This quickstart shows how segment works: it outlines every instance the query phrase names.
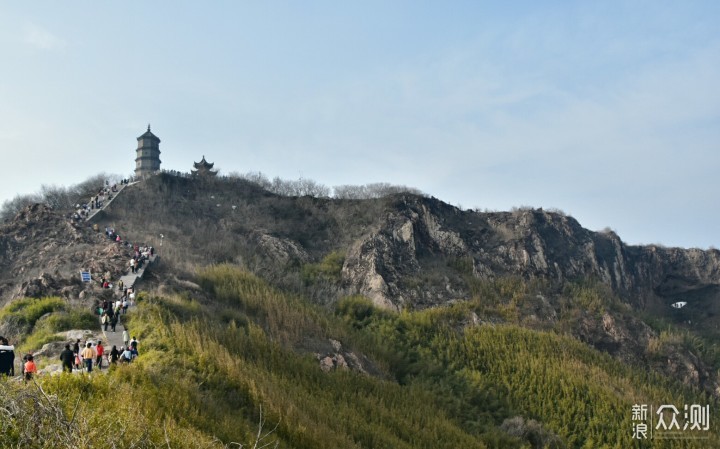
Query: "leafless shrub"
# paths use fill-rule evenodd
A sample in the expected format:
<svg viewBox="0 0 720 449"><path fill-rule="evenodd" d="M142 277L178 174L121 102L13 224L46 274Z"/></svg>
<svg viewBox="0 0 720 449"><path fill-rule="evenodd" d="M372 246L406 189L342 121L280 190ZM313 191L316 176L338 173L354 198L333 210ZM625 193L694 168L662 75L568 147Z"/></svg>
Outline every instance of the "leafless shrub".
<svg viewBox="0 0 720 449"><path fill-rule="evenodd" d="M531 206L526 205L522 205L520 206L514 206L511 208L511 212L514 213L520 213L529 211L533 211L535 209Z"/></svg>
<svg viewBox="0 0 720 449"><path fill-rule="evenodd" d="M146 434L129 441L106 439L105 436L120 431L130 424L126 423L109 421L105 423L91 422L79 411L83 403L80 396L65 408L58 396L46 393L39 383L33 380L25 385L10 381L0 382L0 395L4 398L0 407L0 447L31 448L62 447L97 447L100 440L107 448L127 447L153 447Z"/></svg>
<svg viewBox="0 0 720 449"><path fill-rule="evenodd" d="M40 195L42 198L42 202L54 209L67 209L72 207L77 201L78 195L69 189L61 186L60 187L56 186L42 185L40 191Z"/></svg>
<svg viewBox="0 0 720 449"><path fill-rule="evenodd" d="M331 191L328 187L307 178L300 178L296 180L286 180L276 177L271 180L261 172L250 172L243 174L236 172L231 172L226 178L230 180L235 179L241 179L253 183L262 188L278 195L287 196L309 196L321 198L329 197Z"/></svg>
<svg viewBox="0 0 720 449"><path fill-rule="evenodd" d="M612 228L608 226L607 226L597 232L602 234L609 235L613 235L617 236L617 232Z"/></svg>
<svg viewBox="0 0 720 449"><path fill-rule="evenodd" d="M567 215L562 209L554 207L553 207L545 209L547 212L557 214L563 216L567 216Z"/></svg>
<svg viewBox="0 0 720 449"><path fill-rule="evenodd" d="M279 421L271 430L267 431L265 429L266 421L263 412L262 405L260 405L260 413L257 432L254 442L250 448L253 449L277 448L280 444L276 439L272 439L272 436L276 431L279 425ZM245 445L234 442L227 446L228 448L234 446L238 447L242 449Z"/></svg>
<svg viewBox="0 0 720 449"><path fill-rule="evenodd" d="M42 185L39 192L31 194L17 195L11 200L5 201L0 209L0 219L5 220L11 219L24 208L30 205L38 203L44 204L56 210L72 210L76 204L86 202L90 197L94 195L104 186L106 182L113 184L120 180L119 175L111 175L104 173L100 173L89 178L75 185L68 187L49 185Z"/></svg>
<svg viewBox="0 0 720 449"><path fill-rule="evenodd" d="M382 198L393 194L406 193L421 195L423 194L419 189L401 185L394 185L387 183L372 183L364 185L342 185L333 187L334 197L340 199L369 199Z"/></svg>
<svg viewBox="0 0 720 449"><path fill-rule="evenodd" d="M261 172L249 172L244 174L234 173L230 176L237 176L237 178L246 180L250 182L254 183L263 188L267 190L271 191L272 187L272 182L268 178L268 177Z"/></svg>

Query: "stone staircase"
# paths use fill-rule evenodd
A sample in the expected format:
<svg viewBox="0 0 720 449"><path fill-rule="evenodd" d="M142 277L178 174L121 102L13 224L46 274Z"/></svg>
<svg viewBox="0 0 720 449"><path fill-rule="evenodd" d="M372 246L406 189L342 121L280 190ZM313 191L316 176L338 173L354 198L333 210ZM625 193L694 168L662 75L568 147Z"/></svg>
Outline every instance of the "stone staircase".
<svg viewBox="0 0 720 449"><path fill-rule="evenodd" d="M111 202L115 200L122 190L131 185L137 184L140 181L135 181L128 184L120 184L116 192L111 192L107 195L100 195L99 198L102 203L102 207L94 209L92 209L84 221L89 221L96 215L101 211L105 209ZM113 197L109 198L110 194Z"/></svg>

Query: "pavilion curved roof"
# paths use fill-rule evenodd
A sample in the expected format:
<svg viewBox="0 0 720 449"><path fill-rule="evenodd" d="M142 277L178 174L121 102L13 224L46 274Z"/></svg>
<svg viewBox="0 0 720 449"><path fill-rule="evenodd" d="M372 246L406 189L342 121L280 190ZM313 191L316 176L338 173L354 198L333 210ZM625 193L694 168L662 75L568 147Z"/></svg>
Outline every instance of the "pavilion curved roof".
<svg viewBox="0 0 720 449"><path fill-rule="evenodd" d="M194 162L194 168L199 169L203 168L208 169L212 169L214 165L214 163L210 163L205 160L204 154L200 162Z"/></svg>

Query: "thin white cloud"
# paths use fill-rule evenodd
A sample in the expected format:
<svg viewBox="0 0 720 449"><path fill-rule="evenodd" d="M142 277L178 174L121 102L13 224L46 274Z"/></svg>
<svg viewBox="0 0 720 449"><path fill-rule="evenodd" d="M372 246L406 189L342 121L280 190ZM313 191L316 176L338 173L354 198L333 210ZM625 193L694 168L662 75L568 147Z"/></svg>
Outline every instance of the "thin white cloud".
<svg viewBox="0 0 720 449"><path fill-rule="evenodd" d="M25 43L41 50L55 50L64 48L66 45L66 41L47 30L35 24L30 23L25 26L23 40Z"/></svg>

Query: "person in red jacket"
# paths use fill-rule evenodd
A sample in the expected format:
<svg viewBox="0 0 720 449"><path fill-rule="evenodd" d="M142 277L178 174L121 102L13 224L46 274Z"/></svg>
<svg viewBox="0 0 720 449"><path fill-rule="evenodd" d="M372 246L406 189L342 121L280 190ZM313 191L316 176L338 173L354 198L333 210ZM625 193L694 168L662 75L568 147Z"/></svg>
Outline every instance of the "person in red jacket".
<svg viewBox="0 0 720 449"><path fill-rule="evenodd" d="M101 341L98 341L98 342L95 349L96 351L97 356L96 361L96 365L98 369L102 369L102 358L104 354L104 348Z"/></svg>

